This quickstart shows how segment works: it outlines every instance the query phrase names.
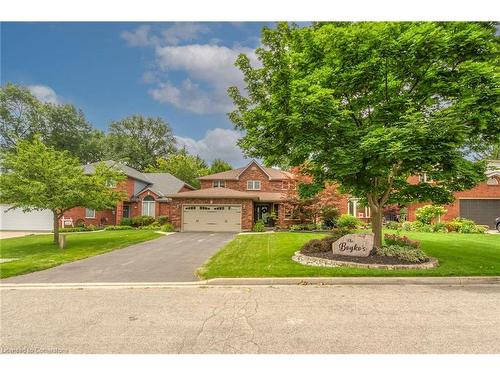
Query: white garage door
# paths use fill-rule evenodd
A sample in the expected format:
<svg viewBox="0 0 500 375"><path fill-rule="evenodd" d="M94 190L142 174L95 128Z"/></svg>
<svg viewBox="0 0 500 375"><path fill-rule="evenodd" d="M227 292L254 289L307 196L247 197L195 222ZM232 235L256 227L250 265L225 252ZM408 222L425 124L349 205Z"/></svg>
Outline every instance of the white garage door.
<svg viewBox="0 0 500 375"><path fill-rule="evenodd" d="M0 230L9 230L32 231L47 231L52 230L53 222L52 224L53 219L52 212L47 210L41 211L34 211L25 213L18 209L11 210L4 212L10 207L7 205L0 205Z"/></svg>
<svg viewBox="0 0 500 375"><path fill-rule="evenodd" d="M241 205L183 205L183 231L203 231L226 232L241 232Z"/></svg>

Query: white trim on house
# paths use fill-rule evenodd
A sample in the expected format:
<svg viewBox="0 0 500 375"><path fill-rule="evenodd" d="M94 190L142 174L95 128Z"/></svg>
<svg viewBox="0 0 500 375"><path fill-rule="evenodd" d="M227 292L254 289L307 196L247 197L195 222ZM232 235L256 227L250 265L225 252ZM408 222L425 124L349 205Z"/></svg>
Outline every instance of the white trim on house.
<svg viewBox="0 0 500 375"><path fill-rule="evenodd" d="M96 215L96 210L91 208L85 208L85 218L88 219L95 219Z"/></svg>
<svg viewBox="0 0 500 375"><path fill-rule="evenodd" d="M257 190L261 190L261 181L259 180L247 180L247 190L251 190L253 191ZM257 186L258 184L258 188Z"/></svg>
<svg viewBox="0 0 500 375"><path fill-rule="evenodd" d="M220 188L220 187L224 188L225 186L225 180L217 179L219 180L213 180L212 183L212 187L216 188Z"/></svg>

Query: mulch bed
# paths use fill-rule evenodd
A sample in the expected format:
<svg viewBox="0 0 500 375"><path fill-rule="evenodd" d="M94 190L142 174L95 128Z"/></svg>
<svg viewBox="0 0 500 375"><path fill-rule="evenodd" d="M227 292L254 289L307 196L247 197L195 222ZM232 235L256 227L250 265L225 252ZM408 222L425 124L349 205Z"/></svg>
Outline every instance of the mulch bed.
<svg viewBox="0 0 500 375"><path fill-rule="evenodd" d="M327 252L307 253L300 253L307 256L320 258L332 260L352 262L363 264L373 264L396 265L408 265L426 263L422 262L418 263L405 261L400 259L396 257L392 257L373 255L366 257L347 256L341 255L335 255L331 251Z"/></svg>

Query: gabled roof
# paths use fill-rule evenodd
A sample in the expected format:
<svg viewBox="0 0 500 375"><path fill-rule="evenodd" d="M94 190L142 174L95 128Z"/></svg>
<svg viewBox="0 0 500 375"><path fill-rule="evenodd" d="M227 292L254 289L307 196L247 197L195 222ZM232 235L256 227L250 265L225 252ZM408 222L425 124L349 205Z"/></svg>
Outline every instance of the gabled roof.
<svg viewBox="0 0 500 375"><path fill-rule="evenodd" d="M192 189L196 189L195 188L186 183L172 175L168 173L143 173L146 177L151 183L152 185L147 186L143 191L148 189L160 196L167 196L171 194L177 193L180 189L186 186Z"/></svg>
<svg viewBox="0 0 500 375"><path fill-rule="evenodd" d="M104 162L108 167L112 167L120 170L127 176L145 183L147 184L137 195L145 191L149 190L161 197L176 193L185 186L192 189L195 189L190 185L170 174L165 172L163 173L143 173L122 163L111 160L105 161ZM90 174L95 171L95 163L85 165L84 168L85 173Z"/></svg>
<svg viewBox="0 0 500 375"><path fill-rule="evenodd" d="M246 167L239 168L210 175L200 177L199 180L238 180L241 174L246 170L253 164L254 164L258 167L268 176L270 180L280 180L293 178L293 174L289 172L278 170L280 169L271 168L262 166L253 159Z"/></svg>
<svg viewBox="0 0 500 375"><path fill-rule="evenodd" d="M109 167L115 168L123 172L125 175L133 178L147 183L152 183L147 178L144 173L140 172L135 169L128 166L122 163L111 160L103 161L103 163ZM95 170L95 165L96 163L84 165L84 172L87 174L92 174Z"/></svg>

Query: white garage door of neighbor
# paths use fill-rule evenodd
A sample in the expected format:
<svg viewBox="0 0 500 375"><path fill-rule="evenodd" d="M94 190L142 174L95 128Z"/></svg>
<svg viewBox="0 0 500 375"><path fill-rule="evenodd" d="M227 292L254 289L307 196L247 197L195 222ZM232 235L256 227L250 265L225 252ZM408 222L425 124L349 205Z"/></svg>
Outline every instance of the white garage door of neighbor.
<svg viewBox="0 0 500 375"><path fill-rule="evenodd" d="M53 223L53 217L51 211L46 210L40 211L34 211L25 213L21 210L15 209L4 212L10 207L7 205L0 205L0 230L39 231L48 231L52 230Z"/></svg>
<svg viewBox="0 0 500 375"><path fill-rule="evenodd" d="M241 232L241 205L183 205L183 231L203 231L226 232Z"/></svg>

